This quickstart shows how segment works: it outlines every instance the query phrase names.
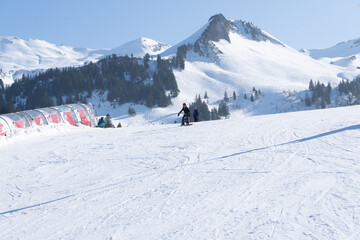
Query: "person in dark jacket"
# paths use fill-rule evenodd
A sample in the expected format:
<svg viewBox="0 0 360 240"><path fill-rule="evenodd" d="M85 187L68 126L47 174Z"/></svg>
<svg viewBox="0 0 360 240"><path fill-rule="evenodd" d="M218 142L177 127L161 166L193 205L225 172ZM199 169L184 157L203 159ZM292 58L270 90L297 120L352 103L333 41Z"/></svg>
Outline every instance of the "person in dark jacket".
<svg viewBox="0 0 360 240"><path fill-rule="evenodd" d="M185 125L185 120L188 126L189 125L190 111L188 107L187 108L186 103L183 103L183 107L179 113L178 112L178 116L179 116L181 112L184 112L184 114L182 118L182 125Z"/></svg>
<svg viewBox="0 0 360 240"><path fill-rule="evenodd" d="M198 122L199 112L196 106L193 112L194 122Z"/></svg>
<svg viewBox="0 0 360 240"><path fill-rule="evenodd" d="M99 121L98 122L97 128L98 127L104 128L102 127L104 127L106 123L104 119L104 117L101 117Z"/></svg>

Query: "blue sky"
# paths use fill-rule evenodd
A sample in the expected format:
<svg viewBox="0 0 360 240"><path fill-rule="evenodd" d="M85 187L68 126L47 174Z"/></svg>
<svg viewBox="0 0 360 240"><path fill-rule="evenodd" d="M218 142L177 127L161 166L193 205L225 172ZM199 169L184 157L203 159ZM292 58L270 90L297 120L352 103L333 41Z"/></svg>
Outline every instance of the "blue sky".
<svg viewBox="0 0 360 240"><path fill-rule="evenodd" d="M220 1L210 0L185 0L179 1L165 0L43 0L0 0L1 11L0 16L0 36L17 36L24 39L35 38L58 44L63 44L76 47L101 48L112 48L143 36L172 45L176 44L189 36L205 24L212 15L221 13L228 19L249 21L266 31L275 37L296 49L307 48L326 48L342 41L360 38L360 0L304 0L300 1L286 0L224 0Z"/></svg>

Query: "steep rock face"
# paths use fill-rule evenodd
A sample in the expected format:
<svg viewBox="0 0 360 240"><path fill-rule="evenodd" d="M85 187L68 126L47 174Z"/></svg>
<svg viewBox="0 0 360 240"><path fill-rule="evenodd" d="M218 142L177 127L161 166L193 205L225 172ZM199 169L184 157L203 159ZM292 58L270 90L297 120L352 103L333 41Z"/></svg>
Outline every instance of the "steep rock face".
<svg viewBox="0 0 360 240"><path fill-rule="evenodd" d="M217 48L214 43L224 40L231 44L230 33L235 33L241 35L243 38L259 42L260 41L269 41L275 44L278 44L282 46L286 45L273 37L251 23L245 21L239 20L236 21L228 20L221 14L218 14L210 17L209 22L205 26L203 31L195 39L191 36L189 40L182 41L187 47L187 48L192 50L201 56L209 58L213 61L217 61L220 53L222 55L222 51Z"/></svg>
<svg viewBox="0 0 360 240"><path fill-rule="evenodd" d="M222 39L224 39L230 43L229 32L231 29L235 29L233 23L229 21L221 14L218 14L211 17L210 17L208 26L201 36L202 37L198 40L207 41L213 41L217 42Z"/></svg>
<svg viewBox="0 0 360 240"><path fill-rule="evenodd" d="M233 23L229 21L221 14L218 14L210 17L208 25L204 32L202 33L200 38L194 43L193 47L195 52L202 56L206 56L215 60L217 59L217 54L223 53L219 49L218 50L212 42L217 42L223 39L230 43L230 39L229 34L230 30L234 29Z"/></svg>
<svg viewBox="0 0 360 240"><path fill-rule="evenodd" d="M236 20L238 21L234 21L234 23L236 27L236 32L245 38L256 41L269 41L275 44L279 44L280 45L285 46L282 42L276 39L270 35L251 23L241 20Z"/></svg>

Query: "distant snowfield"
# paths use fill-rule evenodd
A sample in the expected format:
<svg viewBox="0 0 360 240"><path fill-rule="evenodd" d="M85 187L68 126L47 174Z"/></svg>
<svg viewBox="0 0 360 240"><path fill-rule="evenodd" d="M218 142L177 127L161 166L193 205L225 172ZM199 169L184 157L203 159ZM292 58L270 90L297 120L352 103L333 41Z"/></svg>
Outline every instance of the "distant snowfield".
<svg viewBox="0 0 360 240"><path fill-rule="evenodd" d="M180 127L174 124L133 126L119 129L61 128L53 127L29 130L10 138L0 138L1 161L0 176L0 239L255 239L360 239L360 146L360 106L349 107L250 117L245 117L239 113L232 113L232 119L198 123L190 127Z"/></svg>

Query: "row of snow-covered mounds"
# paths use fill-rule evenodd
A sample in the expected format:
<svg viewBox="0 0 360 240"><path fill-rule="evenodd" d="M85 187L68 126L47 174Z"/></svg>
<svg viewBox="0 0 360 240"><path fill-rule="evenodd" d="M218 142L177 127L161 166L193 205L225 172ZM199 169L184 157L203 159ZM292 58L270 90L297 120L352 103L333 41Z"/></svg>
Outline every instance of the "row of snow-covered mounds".
<svg viewBox="0 0 360 240"><path fill-rule="evenodd" d="M349 107L248 117L233 112L231 119L197 123L189 127L180 127L176 124L137 126L118 129L73 128L71 135L63 128L40 131L38 137L0 139L0 239L207 239L360 239L360 233L360 150L358 146L360 137L360 106Z"/></svg>

